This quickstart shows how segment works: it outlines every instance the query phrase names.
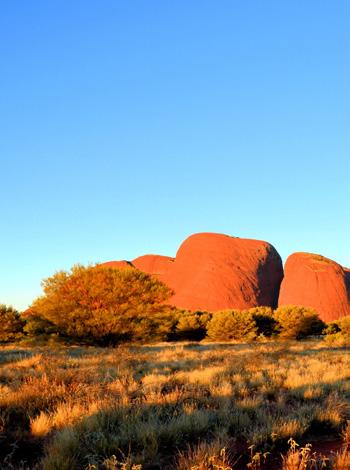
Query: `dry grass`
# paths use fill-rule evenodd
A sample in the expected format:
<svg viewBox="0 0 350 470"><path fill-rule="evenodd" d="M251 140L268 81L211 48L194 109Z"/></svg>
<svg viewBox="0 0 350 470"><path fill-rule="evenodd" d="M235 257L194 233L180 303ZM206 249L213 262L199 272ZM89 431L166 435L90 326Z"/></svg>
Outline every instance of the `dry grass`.
<svg viewBox="0 0 350 470"><path fill-rule="evenodd" d="M345 426L350 417L350 350L337 347L330 348L320 342L293 342L288 343L244 344L165 344L107 349L89 347L25 348L6 347L0 350L0 468L57 470L88 469L167 469L188 470L273 469L293 470L326 468L349 470L350 456L345 447L341 449L341 440L349 446L350 425ZM315 453L306 443L325 441L325 453ZM289 449L288 441L291 437L301 444ZM334 449L330 448L329 439L336 443Z"/></svg>

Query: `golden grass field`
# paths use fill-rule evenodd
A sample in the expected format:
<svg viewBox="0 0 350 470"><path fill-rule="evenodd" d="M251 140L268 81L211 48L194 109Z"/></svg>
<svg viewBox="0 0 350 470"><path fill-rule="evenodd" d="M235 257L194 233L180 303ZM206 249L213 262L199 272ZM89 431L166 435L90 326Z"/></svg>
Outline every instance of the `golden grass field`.
<svg viewBox="0 0 350 470"><path fill-rule="evenodd" d="M350 455L346 447L350 440L350 349L331 347L320 341L242 344L186 343L128 346L108 348L52 346L48 347L13 346L0 348L0 467L4 469L38 469L49 470L94 469L151 470L162 469L181 470L280 469L287 470L350 469Z"/></svg>

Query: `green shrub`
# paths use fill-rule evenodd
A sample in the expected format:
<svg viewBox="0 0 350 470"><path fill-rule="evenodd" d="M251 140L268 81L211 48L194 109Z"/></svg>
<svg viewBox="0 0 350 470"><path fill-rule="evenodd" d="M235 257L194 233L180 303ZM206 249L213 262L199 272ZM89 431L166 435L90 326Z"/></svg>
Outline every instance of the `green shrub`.
<svg viewBox="0 0 350 470"><path fill-rule="evenodd" d="M177 319L176 330L174 339L178 340L182 340L199 341L205 338L207 325L211 317L211 314L207 312L195 311L196 312L186 311L181 311L177 310Z"/></svg>
<svg viewBox="0 0 350 470"><path fill-rule="evenodd" d="M132 319L130 325L130 329L127 340L138 342L167 341L173 337L176 326L177 320L172 308L162 307L161 311L152 315L139 315Z"/></svg>
<svg viewBox="0 0 350 470"><path fill-rule="evenodd" d="M346 316L341 318L337 321L337 323L340 329L340 332L344 335L349 335L350 337L350 316Z"/></svg>
<svg viewBox="0 0 350 470"><path fill-rule="evenodd" d="M324 337L324 341L329 345L332 346L350 346L350 335L345 335L340 332L335 332L337 333L328 334Z"/></svg>
<svg viewBox="0 0 350 470"><path fill-rule="evenodd" d="M260 306L262 307L257 307L247 310L247 312L253 315L253 318L256 324L257 330L257 334L262 337L270 337L278 333L278 323L274 317L274 313L271 307Z"/></svg>
<svg viewBox="0 0 350 470"><path fill-rule="evenodd" d="M25 325L23 329L27 336L32 337L45 335L56 334L58 333L58 329L53 323L41 316L37 314L33 314L29 308L27 311L22 314L22 316L25 321Z"/></svg>
<svg viewBox="0 0 350 470"><path fill-rule="evenodd" d="M225 310L223 311L215 312L212 317L207 326L207 335L209 339L222 341L233 340L252 340L256 338L257 334L257 327L252 313L248 311L232 310Z"/></svg>
<svg viewBox="0 0 350 470"><path fill-rule="evenodd" d="M344 346L350 344L350 316L346 316L332 322L325 328L323 332L326 336L325 335L325 340L328 344L333 345Z"/></svg>
<svg viewBox="0 0 350 470"><path fill-rule="evenodd" d="M274 317L278 324L278 330L281 338L298 339L312 335L317 335L321 334L325 327L325 323L321 320L319 318L318 314L312 309L299 306L289 305L291 306L283 306L274 311Z"/></svg>
<svg viewBox="0 0 350 470"><path fill-rule="evenodd" d="M323 334L328 335L335 334L339 332L340 332L340 328L337 321L333 321L326 325L325 329L323 330Z"/></svg>
<svg viewBox="0 0 350 470"><path fill-rule="evenodd" d="M25 323L21 317L18 311L13 308L13 307L0 304L0 342L8 342L15 341L23 337L23 327Z"/></svg>

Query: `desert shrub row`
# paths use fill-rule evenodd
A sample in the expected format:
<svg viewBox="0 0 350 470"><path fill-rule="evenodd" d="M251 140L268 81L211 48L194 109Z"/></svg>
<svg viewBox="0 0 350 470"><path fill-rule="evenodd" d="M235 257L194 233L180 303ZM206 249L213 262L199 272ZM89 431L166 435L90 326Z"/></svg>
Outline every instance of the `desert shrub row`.
<svg viewBox="0 0 350 470"><path fill-rule="evenodd" d="M42 281L43 295L35 300L29 309L21 314L11 307L0 305L0 342L7 342L25 338L59 339L88 342L101 345L114 344L125 341L136 342L193 340L198 341L206 338L213 341L250 341L276 337L291 339L300 339L312 335L326 334L329 341L338 341L350 338L350 317L345 317L340 321L325 325L312 309L295 306L286 306L273 310L268 307L258 307L245 310L227 310L216 312L192 312L171 307L166 302L171 294L171 290L155 278L135 269L119 269L96 266L74 266L70 272L61 271Z"/></svg>
<svg viewBox="0 0 350 470"><path fill-rule="evenodd" d="M226 310L212 313L199 311L193 312L167 307L158 312L148 316L140 314L126 320L124 325L119 317L114 324L110 320L110 312L105 319L103 314L99 315L101 326L94 328L80 320L72 318L72 323L63 324L54 320L49 320L38 313L27 312L21 315L11 307L1 305L0 310L0 342L9 342L27 338L36 338L56 340L66 340L105 345L123 342L182 341L199 341L205 339L216 341L247 341L262 340L270 338L300 339L313 335L327 334L327 341L334 343L344 342L350 335L341 329L341 324L348 325L350 318L346 317L334 325L325 325L314 311L303 307L293 306L280 307L274 311L268 307L258 307L246 310ZM76 321L79 327L73 326Z"/></svg>

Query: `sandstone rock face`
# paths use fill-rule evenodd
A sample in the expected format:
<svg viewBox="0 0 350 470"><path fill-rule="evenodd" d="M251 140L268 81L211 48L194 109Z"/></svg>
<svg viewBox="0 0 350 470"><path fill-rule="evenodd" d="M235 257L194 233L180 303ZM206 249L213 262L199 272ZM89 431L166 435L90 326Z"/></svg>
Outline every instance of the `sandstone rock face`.
<svg viewBox="0 0 350 470"><path fill-rule="evenodd" d="M347 284L350 280L349 273L344 270L344 268L337 263L329 259L319 255L307 253L293 253L287 260L285 266L285 276L281 286L279 301L279 305L298 305L315 309L318 312L321 319L327 322L335 320L343 316L350 314L350 305Z"/></svg>
<svg viewBox="0 0 350 470"><path fill-rule="evenodd" d="M345 274L345 279L347 287L348 293L348 297L350 301L350 269L348 268L344 268Z"/></svg>
<svg viewBox="0 0 350 470"><path fill-rule="evenodd" d="M231 308L243 309L261 305L275 307L277 304L280 285L283 275L282 259L272 245L263 241L236 238L225 235L212 233L199 233L191 236L182 243L175 258L157 255L146 255L138 257L131 262L125 261L113 261L101 264L105 266L120 268L127 267L134 267L155 276L171 288L175 294L169 299L169 303L177 307L192 310L205 310L212 311Z"/></svg>
<svg viewBox="0 0 350 470"><path fill-rule="evenodd" d="M144 255L137 258L132 261L133 266L134 266L140 270L149 274L159 277L163 276L173 266L174 258L158 255L154 255L150 254L148 255Z"/></svg>
<svg viewBox="0 0 350 470"><path fill-rule="evenodd" d="M115 268L132 268L134 267L131 262L124 260L121 260L117 261L112 261L101 263L100 266L110 267Z"/></svg>
<svg viewBox="0 0 350 470"><path fill-rule="evenodd" d="M244 309L260 305L273 306L277 304L279 289L283 274L283 270L281 258L273 246L266 242L262 241L234 238L226 235L210 233L198 233L187 238L180 247L170 269L158 277L176 293L170 299L170 303L178 307L193 310L205 310L212 311L230 308Z"/></svg>

